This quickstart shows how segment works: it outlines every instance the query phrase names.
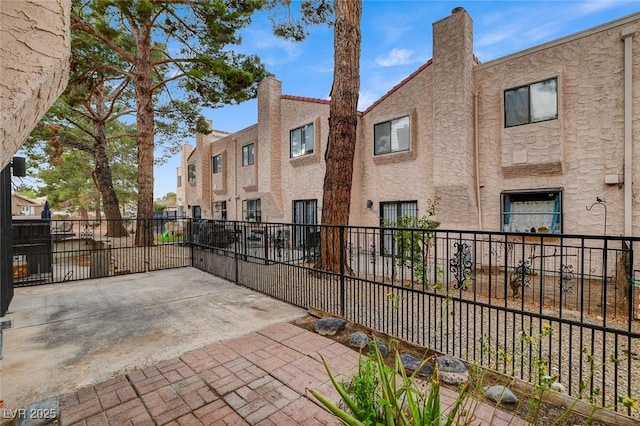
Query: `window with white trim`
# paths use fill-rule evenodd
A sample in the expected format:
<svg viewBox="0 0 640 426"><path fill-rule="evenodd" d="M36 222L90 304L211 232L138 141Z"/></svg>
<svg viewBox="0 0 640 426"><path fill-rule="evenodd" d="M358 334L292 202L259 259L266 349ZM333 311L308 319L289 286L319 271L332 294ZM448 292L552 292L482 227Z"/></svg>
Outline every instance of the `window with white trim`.
<svg viewBox="0 0 640 426"><path fill-rule="evenodd" d="M392 202L384 202L380 203L380 217L381 227L396 227L398 224L398 219L401 217L417 217L418 214L417 201L396 201ZM393 232L392 230L384 230L383 228L381 238L381 253L384 255L398 254L397 244L395 244Z"/></svg>
<svg viewBox="0 0 640 426"><path fill-rule="evenodd" d="M511 127L526 124L550 120L558 118L558 101L557 78L553 78L547 80L511 89L505 90L504 95L504 103L505 127Z"/></svg>
<svg viewBox="0 0 640 426"><path fill-rule="evenodd" d="M409 116L399 118L374 125L374 155L378 155L402 151L408 151L410 148L410 121Z"/></svg>
<svg viewBox="0 0 640 426"><path fill-rule="evenodd" d="M314 153L314 127L312 123L306 125L290 131L290 158L298 157Z"/></svg>
<svg viewBox="0 0 640 426"><path fill-rule="evenodd" d="M221 173L222 171L222 155L217 155L212 158L212 170L213 174Z"/></svg>
<svg viewBox="0 0 640 426"><path fill-rule="evenodd" d="M254 144L252 143L242 147L242 166L244 166L253 165L255 160Z"/></svg>
<svg viewBox="0 0 640 426"><path fill-rule="evenodd" d="M562 191L558 189L543 190L523 191L504 191L502 194L502 210L501 214L502 220L501 229L505 232L519 232L542 233L558 234L562 232Z"/></svg>
<svg viewBox="0 0 640 426"><path fill-rule="evenodd" d="M216 220L227 220L227 205L226 201L219 201L213 203L213 219Z"/></svg>
<svg viewBox="0 0 640 426"><path fill-rule="evenodd" d="M261 199L249 199L243 201L243 217L246 221L253 222L261 222Z"/></svg>
<svg viewBox="0 0 640 426"><path fill-rule="evenodd" d="M318 208L316 199L311 199L307 200L293 200L293 223L303 225L315 225L318 223L317 212ZM294 239L295 247L303 247L309 249L315 249L316 244L319 242L319 231L317 226L294 226Z"/></svg>

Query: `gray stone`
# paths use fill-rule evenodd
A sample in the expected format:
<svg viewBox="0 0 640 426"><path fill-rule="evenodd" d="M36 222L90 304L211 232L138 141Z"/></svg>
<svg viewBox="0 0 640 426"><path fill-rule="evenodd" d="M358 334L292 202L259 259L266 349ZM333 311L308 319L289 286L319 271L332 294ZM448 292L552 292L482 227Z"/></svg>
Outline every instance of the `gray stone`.
<svg viewBox="0 0 640 426"><path fill-rule="evenodd" d="M550 389L560 393L566 393L566 390L564 386L559 382L555 382L550 384Z"/></svg>
<svg viewBox="0 0 640 426"><path fill-rule="evenodd" d="M326 318L320 319L314 324L314 329L318 334L323 335L328 335L333 336L339 331L345 329L346 325L346 321L345 320L333 317Z"/></svg>
<svg viewBox="0 0 640 426"><path fill-rule="evenodd" d="M462 384L469 381L469 373L465 364L459 359L455 357L446 355L437 358L439 378L445 383L455 385Z"/></svg>
<svg viewBox="0 0 640 426"><path fill-rule="evenodd" d="M375 345L377 345L378 349L379 350L382 357L386 357L388 353L388 349L386 345L381 341L377 339L375 339L375 340L369 343L369 353L374 355L375 351Z"/></svg>
<svg viewBox="0 0 640 426"><path fill-rule="evenodd" d="M486 386L483 388L485 396L489 399L496 402L508 403L513 404L518 403L518 399L514 393L509 389L501 385L493 385L491 386Z"/></svg>
<svg viewBox="0 0 640 426"><path fill-rule="evenodd" d="M361 349L368 345L370 340L367 334L363 332L359 331L355 332L350 335L349 344L354 347L357 347Z"/></svg>
<svg viewBox="0 0 640 426"><path fill-rule="evenodd" d="M408 354L401 354L400 357L404 367L406 371L412 372L416 371L421 365L422 361L412 355ZM432 366L427 363L424 363L418 372L418 375L426 376L430 376L433 374L433 370Z"/></svg>

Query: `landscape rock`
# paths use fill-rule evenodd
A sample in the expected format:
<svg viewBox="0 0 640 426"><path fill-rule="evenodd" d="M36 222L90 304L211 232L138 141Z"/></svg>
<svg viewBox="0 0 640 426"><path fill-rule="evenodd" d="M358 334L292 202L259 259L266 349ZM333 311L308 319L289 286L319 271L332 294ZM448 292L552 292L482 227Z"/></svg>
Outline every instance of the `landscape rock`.
<svg viewBox="0 0 640 426"><path fill-rule="evenodd" d="M446 355L437 358L439 378L445 383L454 385L463 384L469 381L469 373L465 364L459 359L455 357Z"/></svg>
<svg viewBox="0 0 640 426"><path fill-rule="evenodd" d="M381 341L377 339L369 343L369 353L374 355L375 351L375 346L373 345L377 345L379 350L382 357L386 357L388 353L388 349L386 345Z"/></svg>
<svg viewBox="0 0 640 426"><path fill-rule="evenodd" d="M512 404L518 403L518 399L514 393L509 389L501 385L493 385L491 386L487 386L483 388L485 396L489 399L495 402L509 403Z"/></svg>
<svg viewBox="0 0 640 426"><path fill-rule="evenodd" d="M367 334L363 332L359 331L351 334L350 337L349 342L350 346L356 347L361 349L365 347L369 344L370 340Z"/></svg>
<svg viewBox="0 0 640 426"><path fill-rule="evenodd" d="M330 317L317 320L314 325L314 329L318 334L323 335L327 335L331 336L335 335L339 331L345 329L346 325L346 321L342 319L333 317Z"/></svg>
<svg viewBox="0 0 640 426"><path fill-rule="evenodd" d="M419 368L422 361L412 355L408 354L402 354L400 357L402 362L405 369L406 370L411 372L415 371ZM427 363L425 363L418 372L418 375L426 376L430 376L433 374L433 370L432 366Z"/></svg>

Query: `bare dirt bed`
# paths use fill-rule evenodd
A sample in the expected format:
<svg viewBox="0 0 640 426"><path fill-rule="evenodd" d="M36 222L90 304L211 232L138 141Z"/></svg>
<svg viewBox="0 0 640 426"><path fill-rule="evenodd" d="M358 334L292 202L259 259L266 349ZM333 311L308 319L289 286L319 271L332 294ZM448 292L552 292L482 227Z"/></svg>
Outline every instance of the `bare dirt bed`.
<svg viewBox="0 0 640 426"><path fill-rule="evenodd" d="M359 349L349 346L349 338L352 333L359 331L365 332L371 337L379 339L389 346L389 342L393 342L385 359L388 365L393 366L396 351L413 355L419 358L437 355L425 348L396 339L354 323L347 322L346 328L333 336L324 336L357 351ZM582 425L605 426L612 423L594 420L588 421L587 418L576 413L569 412L564 408L548 402L544 402L534 425L546 426L548 425L569 426ZM483 386L503 383L505 379L490 372L483 372L483 377L478 380L477 374L472 373L473 384L471 390L473 397L490 404L494 404L482 395L481 390ZM512 413L526 420L529 413L527 393L512 389L519 399L519 404L502 404L499 408L504 411ZM293 324L310 331L314 332L314 323L319 319L311 314L293 321ZM457 390L455 386L441 384L452 389ZM562 416L564 417L559 422L553 423Z"/></svg>

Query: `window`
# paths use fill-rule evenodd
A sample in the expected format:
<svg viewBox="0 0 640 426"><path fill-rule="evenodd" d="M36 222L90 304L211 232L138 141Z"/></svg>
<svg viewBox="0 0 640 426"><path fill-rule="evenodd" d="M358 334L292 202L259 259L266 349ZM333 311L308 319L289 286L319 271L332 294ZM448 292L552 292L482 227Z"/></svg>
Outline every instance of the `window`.
<svg viewBox="0 0 640 426"><path fill-rule="evenodd" d="M552 189L550 190L522 191L518 192L510 191L506 191L502 193L502 231L507 232L528 232L557 234L562 232L562 191L558 189Z"/></svg>
<svg viewBox="0 0 640 426"><path fill-rule="evenodd" d="M311 200L297 200L293 201L293 223L303 225L317 225L317 200L313 199ZM304 248L306 250L311 250L316 251L316 246L319 242L319 231L317 226L294 226L294 238L295 246Z"/></svg>
<svg viewBox="0 0 640 426"><path fill-rule="evenodd" d="M196 165L194 164L189 164L188 167L188 181L191 182L195 182L196 180Z"/></svg>
<svg viewBox="0 0 640 426"><path fill-rule="evenodd" d="M227 220L227 208L226 201L222 201L218 202L214 202L213 205L213 219L216 220Z"/></svg>
<svg viewBox="0 0 640 426"><path fill-rule="evenodd" d="M509 127L549 120L558 118L557 78L551 79L529 85L507 90L504 93L505 127Z"/></svg>
<svg viewBox="0 0 640 426"><path fill-rule="evenodd" d="M200 206L193 206L191 207L192 213L192 218L195 219L201 219L201 210Z"/></svg>
<svg viewBox="0 0 640 426"><path fill-rule="evenodd" d="M243 216L246 221L255 222L261 222L261 203L260 199L252 199L248 200L243 200Z"/></svg>
<svg viewBox="0 0 640 426"><path fill-rule="evenodd" d="M212 158L212 171L214 174L223 172L222 171L222 157L221 155L217 155Z"/></svg>
<svg viewBox="0 0 640 426"><path fill-rule="evenodd" d="M183 176L179 175L177 177L177 187L181 187L182 185L182 177Z"/></svg>
<svg viewBox="0 0 640 426"><path fill-rule="evenodd" d="M410 217L417 217L418 213L417 205L417 201L399 201L395 202L384 202L380 204L381 220L381 227L393 227L397 226L398 218L405 216ZM393 231L389 230L382 230L381 249L381 253L384 255L390 255L398 253L397 246L394 241Z"/></svg>
<svg viewBox="0 0 640 426"><path fill-rule="evenodd" d="M410 124L409 117L407 116L401 118L374 125L374 154L377 155L401 151L408 151L410 148Z"/></svg>
<svg viewBox="0 0 640 426"><path fill-rule="evenodd" d="M254 144L252 143L247 145L243 146L242 151L242 166L246 166L254 164Z"/></svg>
<svg viewBox="0 0 640 426"><path fill-rule="evenodd" d="M308 124L301 127L290 131L290 157L293 158L314 153L314 128L313 124Z"/></svg>

